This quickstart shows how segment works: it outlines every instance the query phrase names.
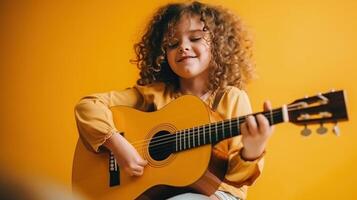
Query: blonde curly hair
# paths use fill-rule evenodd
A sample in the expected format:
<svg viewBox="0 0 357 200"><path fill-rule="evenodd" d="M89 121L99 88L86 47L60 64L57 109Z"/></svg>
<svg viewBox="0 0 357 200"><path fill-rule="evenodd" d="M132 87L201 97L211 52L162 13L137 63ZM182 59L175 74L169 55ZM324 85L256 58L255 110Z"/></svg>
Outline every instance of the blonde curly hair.
<svg viewBox="0 0 357 200"><path fill-rule="evenodd" d="M243 24L240 18L228 10L218 6L212 6L195 1L188 3L172 3L158 9L149 23L140 41L133 46L136 54L136 59L130 60L136 64L140 71L140 77L136 83L140 85L145 85L157 82L163 82L168 85L172 86L176 89L179 89L179 78L171 69L168 63L166 55L167 42L175 25L184 14L195 15L200 16L200 20L204 22L205 28L209 31L212 58L209 74L208 89L213 90L231 85L242 89L247 82L254 77L255 69L255 65L252 59L252 41L250 36Z"/></svg>

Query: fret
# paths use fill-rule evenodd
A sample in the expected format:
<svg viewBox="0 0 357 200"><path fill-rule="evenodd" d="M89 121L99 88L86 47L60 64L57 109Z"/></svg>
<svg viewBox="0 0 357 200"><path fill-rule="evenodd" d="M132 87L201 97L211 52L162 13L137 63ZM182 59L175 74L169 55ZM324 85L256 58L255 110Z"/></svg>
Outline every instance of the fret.
<svg viewBox="0 0 357 200"><path fill-rule="evenodd" d="M197 132L195 132L195 138L197 139L195 142L197 147L198 145L199 147L199 136L200 138L199 130L199 126L197 126L196 129ZM196 138L196 137L197 137L198 138Z"/></svg>
<svg viewBox="0 0 357 200"><path fill-rule="evenodd" d="M193 132L193 128L190 128L190 130L188 134L190 135L189 139L190 138L188 142L190 144L190 148L195 147L193 146L194 144L194 139L193 141L194 137Z"/></svg>
<svg viewBox="0 0 357 200"><path fill-rule="evenodd" d="M217 124L219 123L215 122L215 132L216 138L216 142L218 142L218 131Z"/></svg>
<svg viewBox="0 0 357 200"><path fill-rule="evenodd" d="M204 125L203 130L203 143L206 144L206 140L205 129L206 129Z"/></svg>
<svg viewBox="0 0 357 200"><path fill-rule="evenodd" d="M195 127L195 131L193 132L194 136L194 146L198 146L198 136L199 136L197 132L198 131L198 127Z"/></svg>
<svg viewBox="0 0 357 200"><path fill-rule="evenodd" d="M181 137L181 131L179 131L179 136L180 140L179 138L180 142L180 152L182 150L182 146Z"/></svg>
<svg viewBox="0 0 357 200"><path fill-rule="evenodd" d="M192 130L191 129L193 128L189 128L188 131L188 148L191 148L192 146Z"/></svg>
<svg viewBox="0 0 357 200"><path fill-rule="evenodd" d="M197 130L197 140L198 138L197 146L201 146L200 137L201 136L200 132L200 128L198 125Z"/></svg>
<svg viewBox="0 0 357 200"><path fill-rule="evenodd" d="M188 144L188 149L191 148L190 137L190 129L188 129L188 134L187 132L188 136L187 134L188 140L187 139Z"/></svg>
<svg viewBox="0 0 357 200"><path fill-rule="evenodd" d="M195 147L195 130L194 132L195 128L194 126L192 129L193 143L193 147Z"/></svg>
<svg viewBox="0 0 357 200"><path fill-rule="evenodd" d="M184 130L184 135L183 133L184 139L184 149L186 149L186 141L185 128Z"/></svg>
<svg viewBox="0 0 357 200"><path fill-rule="evenodd" d="M186 139L185 140L186 144L186 148L184 149L188 149L189 147L189 138L188 129L185 129L185 135Z"/></svg>
<svg viewBox="0 0 357 200"><path fill-rule="evenodd" d="M209 143L212 143L212 139L211 126L212 128L211 124L209 125L208 126L209 130L208 128L209 136Z"/></svg>
<svg viewBox="0 0 357 200"><path fill-rule="evenodd" d="M270 125L273 125L274 123L273 114L273 110L270 110Z"/></svg>
<svg viewBox="0 0 357 200"><path fill-rule="evenodd" d="M222 138L225 138L225 134L224 129L225 129L224 122L225 121L221 121L222 127Z"/></svg>
<svg viewBox="0 0 357 200"><path fill-rule="evenodd" d="M229 125L230 133L230 137L232 137L232 127L231 122L232 122L230 118L229 121Z"/></svg>
<svg viewBox="0 0 357 200"><path fill-rule="evenodd" d="M176 153L178 150L178 136L179 135L175 134L176 142Z"/></svg>
<svg viewBox="0 0 357 200"><path fill-rule="evenodd" d="M196 135L195 129L197 129L197 127L194 127L193 130L193 146L195 147L197 142L196 139L197 133Z"/></svg>
<svg viewBox="0 0 357 200"><path fill-rule="evenodd" d="M236 119L237 123L237 132L239 136L240 128L240 123L239 125L240 121L240 118L238 118Z"/></svg>
<svg viewBox="0 0 357 200"><path fill-rule="evenodd" d="M196 138L195 141L196 146L199 146L199 135L200 137L199 130L199 126L196 127L195 138Z"/></svg>

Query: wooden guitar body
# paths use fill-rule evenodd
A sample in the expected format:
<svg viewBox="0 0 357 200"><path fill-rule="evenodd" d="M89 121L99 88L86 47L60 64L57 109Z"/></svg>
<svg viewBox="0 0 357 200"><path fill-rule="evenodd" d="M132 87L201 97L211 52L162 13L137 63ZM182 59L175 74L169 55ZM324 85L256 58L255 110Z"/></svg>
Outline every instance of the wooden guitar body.
<svg viewBox="0 0 357 200"><path fill-rule="evenodd" d="M73 187L94 199L103 200L124 199L133 199L137 198L145 191L151 188L155 191L162 188L166 190L170 187L163 186L185 187L193 184L201 178L205 173L209 164L211 156L211 145L207 145L167 155L159 159L154 159L150 154L148 145L150 140L157 134L161 132L166 133L173 133L177 131L196 126L209 123L210 119L209 115L210 111L202 101L193 96L185 96L171 103L158 111L149 113L136 110L128 107L120 106L112 108L114 121L117 129L124 132L124 136L128 141L132 143L142 157L148 161L143 176L139 177L133 177L128 175L122 170L120 174L120 185L109 188L109 170L108 153L95 153L87 149L83 144L81 140L78 141L73 165L72 180ZM147 194L154 193L158 193L148 191ZM199 186L195 188L203 188ZM204 193L210 193L214 191Z"/></svg>

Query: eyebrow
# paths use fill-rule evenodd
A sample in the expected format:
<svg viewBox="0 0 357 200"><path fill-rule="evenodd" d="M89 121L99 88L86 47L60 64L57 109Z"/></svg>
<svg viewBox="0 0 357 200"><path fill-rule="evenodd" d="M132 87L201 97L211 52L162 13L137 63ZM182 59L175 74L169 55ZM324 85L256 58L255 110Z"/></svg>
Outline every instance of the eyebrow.
<svg viewBox="0 0 357 200"><path fill-rule="evenodd" d="M189 30L189 32L204 32L204 30L200 29L196 29L192 30Z"/></svg>
<svg viewBox="0 0 357 200"><path fill-rule="evenodd" d="M193 33L199 32L203 32L204 34L205 31L201 29L192 29L194 30L190 30L186 33L192 34ZM178 36L176 35L177 33L177 31L175 35L172 36L174 37Z"/></svg>
<svg viewBox="0 0 357 200"><path fill-rule="evenodd" d="M193 30L189 30L185 33L191 34L198 33L202 33L206 32L200 29L195 29ZM176 32L175 36L177 34Z"/></svg>

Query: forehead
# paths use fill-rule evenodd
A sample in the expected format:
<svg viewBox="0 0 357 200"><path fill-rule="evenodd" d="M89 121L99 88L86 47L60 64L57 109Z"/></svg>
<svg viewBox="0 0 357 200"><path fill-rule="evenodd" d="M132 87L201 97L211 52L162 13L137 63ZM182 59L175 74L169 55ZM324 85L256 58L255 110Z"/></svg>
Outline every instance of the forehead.
<svg viewBox="0 0 357 200"><path fill-rule="evenodd" d="M199 30L203 30L204 24L204 22L199 19L202 18L198 15L195 15L185 14L183 15L182 15L174 27L175 33L181 34L186 33L192 31Z"/></svg>

